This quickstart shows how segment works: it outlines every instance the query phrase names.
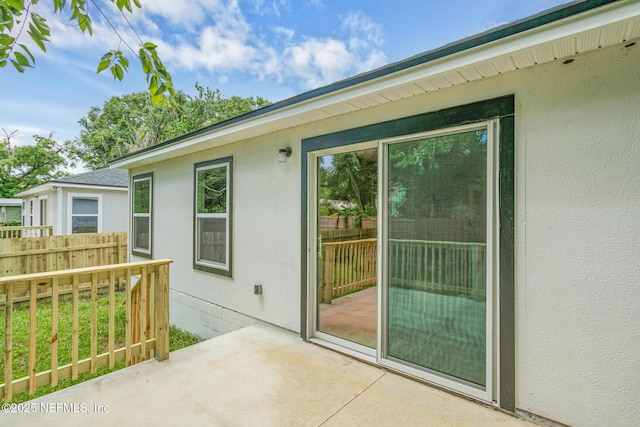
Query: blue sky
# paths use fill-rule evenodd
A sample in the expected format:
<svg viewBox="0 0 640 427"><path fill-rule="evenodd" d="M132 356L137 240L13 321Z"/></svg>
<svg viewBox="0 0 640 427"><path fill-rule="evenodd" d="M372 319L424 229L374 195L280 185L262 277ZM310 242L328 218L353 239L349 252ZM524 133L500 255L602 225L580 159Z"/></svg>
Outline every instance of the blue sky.
<svg viewBox="0 0 640 427"><path fill-rule="evenodd" d="M142 0L143 7L127 17L143 40L155 42L159 47L159 53L173 77L175 88L194 94L194 83L219 89L224 96L260 96L275 101L414 55L565 3L558 0L453 0L441 1L415 0L161 0ZM37 66L20 75L10 66L0 69L0 128L8 132L18 131L10 139L17 145L33 142L33 134L46 136L53 132L58 141L71 140L80 133L78 122L93 107L101 107L110 97L146 90L146 84L136 59L129 53L130 69L123 82L114 81L109 71L97 75L95 70L102 54L118 47L118 39L96 12L94 16L94 37L85 36L68 24L64 16L51 16L50 1L42 1L37 7L39 13L48 18L53 34L46 55L32 47ZM98 0L120 33L131 46L137 46L136 38L123 19L111 5Z"/></svg>

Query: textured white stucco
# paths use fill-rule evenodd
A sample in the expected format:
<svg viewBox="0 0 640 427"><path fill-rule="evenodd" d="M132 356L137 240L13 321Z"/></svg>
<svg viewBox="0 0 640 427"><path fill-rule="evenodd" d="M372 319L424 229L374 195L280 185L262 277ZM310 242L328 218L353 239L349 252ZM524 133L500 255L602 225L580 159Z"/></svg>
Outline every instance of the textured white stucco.
<svg viewBox="0 0 640 427"><path fill-rule="evenodd" d="M153 258L172 257L171 280L172 323L214 335L248 324L252 317L296 331L300 329L301 249L301 177L300 140L309 137L510 94L516 97L515 173L516 359L516 402L518 409L564 423L577 426L636 425L640 415L640 167L640 46L627 48L620 46L576 57L572 64L554 63L432 93L219 148L214 148L133 171L134 174L153 171L155 183ZM193 270L193 164L234 155L234 275L232 279ZM277 148L293 146L293 157L283 164L276 162ZM263 284L263 296L253 296L253 284Z"/></svg>
<svg viewBox="0 0 640 427"><path fill-rule="evenodd" d="M550 66L524 72L524 85L517 113L524 129L519 129L517 143L517 273L517 399L519 408L572 425L637 425L640 415L640 168L640 49L616 48L577 58L575 62L564 67Z"/></svg>

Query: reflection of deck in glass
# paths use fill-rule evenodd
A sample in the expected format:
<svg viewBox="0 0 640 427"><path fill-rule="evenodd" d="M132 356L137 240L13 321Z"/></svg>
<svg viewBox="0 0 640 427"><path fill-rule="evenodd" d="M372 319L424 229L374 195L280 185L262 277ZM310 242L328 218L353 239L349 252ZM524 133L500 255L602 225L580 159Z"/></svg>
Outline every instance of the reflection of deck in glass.
<svg viewBox="0 0 640 427"><path fill-rule="evenodd" d="M389 299L389 356L451 375L481 385L485 384L486 335L485 270L485 244L478 243L389 239L388 253ZM375 347L377 306L376 299L376 252L377 239L364 239L353 241L323 244L322 257L321 287L319 291L319 330L366 346Z"/></svg>
<svg viewBox="0 0 640 427"><path fill-rule="evenodd" d="M377 287L373 286L357 292L344 296L332 300L331 304L319 304L319 322L318 329L323 332L332 335L370 347L375 349L377 336Z"/></svg>

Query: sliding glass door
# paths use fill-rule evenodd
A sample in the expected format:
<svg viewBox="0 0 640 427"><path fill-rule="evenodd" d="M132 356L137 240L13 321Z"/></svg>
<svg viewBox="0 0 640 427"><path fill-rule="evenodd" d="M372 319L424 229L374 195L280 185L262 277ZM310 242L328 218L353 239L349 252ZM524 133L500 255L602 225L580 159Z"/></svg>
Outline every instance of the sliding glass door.
<svg viewBox="0 0 640 427"><path fill-rule="evenodd" d="M385 358L410 369L423 371L431 379L461 384L484 393L490 380L491 324L488 279L490 257L487 251L487 236L491 236L492 210L490 185L493 180L491 171L492 141L490 126L446 131L385 143L385 193L386 203L384 252L385 278Z"/></svg>
<svg viewBox="0 0 640 427"><path fill-rule="evenodd" d="M310 201L309 242L315 242L315 257L310 258L310 325L310 336L393 369L437 383L487 401L493 400L494 366L494 281L493 277L496 169L495 148L497 120L472 125L325 149L309 153L309 191Z"/></svg>

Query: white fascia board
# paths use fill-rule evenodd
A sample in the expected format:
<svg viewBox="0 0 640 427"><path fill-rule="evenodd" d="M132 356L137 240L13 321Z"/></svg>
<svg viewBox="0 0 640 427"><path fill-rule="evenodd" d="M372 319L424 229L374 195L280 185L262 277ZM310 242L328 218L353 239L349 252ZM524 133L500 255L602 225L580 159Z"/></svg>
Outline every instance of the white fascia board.
<svg viewBox="0 0 640 427"><path fill-rule="evenodd" d="M33 195L41 193L47 191L52 191L56 187L70 189L79 189L98 190L121 191L128 192L128 187L101 186L66 183L51 182L47 182L47 183L28 189L16 194L16 196L24 197Z"/></svg>
<svg viewBox="0 0 640 427"><path fill-rule="evenodd" d="M53 186L70 189L79 189L96 190L119 191L128 192L128 187L103 186L93 185L74 184L68 183L52 183L52 187Z"/></svg>
<svg viewBox="0 0 640 427"><path fill-rule="evenodd" d="M27 189L15 194L15 196L20 197L26 197L37 194L47 191L51 190L53 186L54 185L48 182L43 184Z"/></svg>
<svg viewBox="0 0 640 427"><path fill-rule="evenodd" d="M265 126L269 132L288 128L287 119L343 102L441 74L458 70L498 57L534 47L555 42L560 39L603 27L640 16L640 2L634 1L622 2L605 6L570 17L536 28L457 53L349 87L288 106L260 116L236 123L154 150L112 162L113 169L128 169L152 163L241 140L261 134L260 127ZM206 142L206 147L198 147Z"/></svg>

